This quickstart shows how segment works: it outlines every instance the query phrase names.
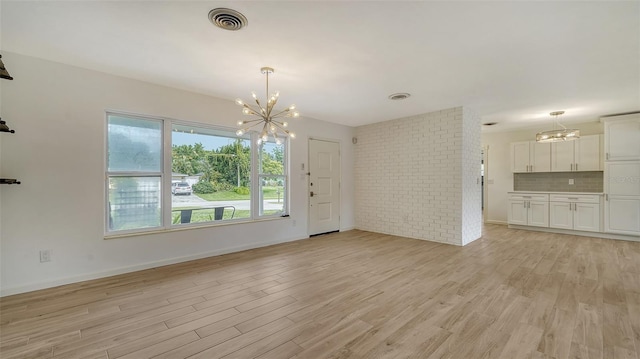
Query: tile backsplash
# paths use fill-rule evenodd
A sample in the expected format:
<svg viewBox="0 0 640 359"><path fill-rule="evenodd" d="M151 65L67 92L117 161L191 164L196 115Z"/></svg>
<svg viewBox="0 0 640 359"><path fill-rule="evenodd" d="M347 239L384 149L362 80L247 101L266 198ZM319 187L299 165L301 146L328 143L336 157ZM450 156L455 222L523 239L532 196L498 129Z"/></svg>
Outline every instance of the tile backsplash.
<svg viewBox="0 0 640 359"><path fill-rule="evenodd" d="M587 172L551 172L529 173L514 173L514 191L538 191L561 192L603 192L603 171L591 171ZM570 178L574 180L574 184L570 186L569 182Z"/></svg>

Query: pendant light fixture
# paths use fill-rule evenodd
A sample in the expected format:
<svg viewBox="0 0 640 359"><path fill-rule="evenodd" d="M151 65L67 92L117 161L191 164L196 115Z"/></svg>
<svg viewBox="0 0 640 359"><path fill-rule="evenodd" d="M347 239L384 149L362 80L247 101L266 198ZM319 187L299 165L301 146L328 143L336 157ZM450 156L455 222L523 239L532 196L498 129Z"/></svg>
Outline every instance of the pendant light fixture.
<svg viewBox="0 0 640 359"><path fill-rule="evenodd" d="M543 131L536 134L536 142L556 142L574 140L580 138L580 131L577 129L568 129L564 126L557 122L557 117L565 113L564 111L555 111L550 113L551 116L554 116L554 130ZM560 125L561 129L555 129Z"/></svg>
<svg viewBox="0 0 640 359"><path fill-rule="evenodd" d="M259 117L257 119L245 121L239 121L238 125L242 127L235 133L239 136L243 135L252 128L263 124L257 144L260 144L267 141L271 136L277 145L281 145L285 137L295 138L295 134L287 129L288 125L287 121L279 121L275 119L290 117L299 117L299 113L295 110L295 105L291 105L283 110L273 110L279 98L279 91L269 95L269 74L274 73L274 69L269 67L262 67L261 72L266 75L266 92L267 100L264 106L260 103L255 91L251 93L256 103L257 107L248 105L248 104L237 98L235 103L243 107L242 112L246 115Z"/></svg>

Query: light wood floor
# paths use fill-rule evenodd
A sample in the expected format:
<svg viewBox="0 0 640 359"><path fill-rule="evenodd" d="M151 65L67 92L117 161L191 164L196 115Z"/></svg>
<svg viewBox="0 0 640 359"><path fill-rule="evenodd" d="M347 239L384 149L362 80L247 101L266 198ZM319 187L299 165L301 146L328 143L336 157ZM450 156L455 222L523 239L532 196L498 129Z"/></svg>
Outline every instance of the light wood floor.
<svg viewBox="0 0 640 359"><path fill-rule="evenodd" d="M290 243L25 294L1 298L0 357L9 358L268 358L452 358L457 359L480 358L585 358L640 359L640 243L514 230L487 224L483 238L464 248L361 231L348 231Z"/></svg>

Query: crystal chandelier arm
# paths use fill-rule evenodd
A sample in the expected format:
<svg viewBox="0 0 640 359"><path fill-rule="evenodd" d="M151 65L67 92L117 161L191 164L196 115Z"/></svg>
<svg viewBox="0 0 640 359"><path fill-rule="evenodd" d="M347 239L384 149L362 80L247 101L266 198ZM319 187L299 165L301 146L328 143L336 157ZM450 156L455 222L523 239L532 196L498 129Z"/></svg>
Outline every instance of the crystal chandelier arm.
<svg viewBox="0 0 640 359"><path fill-rule="evenodd" d="M247 125L256 122L261 122L264 120L260 118L260 119L251 120L245 121L240 121L239 120L238 125Z"/></svg>
<svg viewBox="0 0 640 359"><path fill-rule="evenodd" d="M254 99L256 103L260 109L264 110L264 109L260 103L258 98L256 97L254 97Z"/></svg>
<svg viewBox="0 0 640 359"><path fill-rule="evenodd" d="M268 104L267 116L271 117L275 117L273 116L271 116L271 114L278 100L278 98L274 96L273 96L269 99Z"/></svg>
<svg viewBox="0 0 640 359"><path fill-rule="evenodd" d="M260 108L260 111L252 107L247 104L243 104L243 113L249 115L254 115L262 117L263 115L261 114L265 111L264 110L261 106Z"/></svg>
<svg viewBox="0 0 640 359"><path fill-rule="evenodd" d="M281 125L282 123L276 121L272 121L272 124L280 130L287 136L291 135L290 131L286 129ZM274 138L276 137L275 135L277 132L277 130L275 134L274 132Z"/></svg>
<svg viewBox="0 0 640 359"><path fill-rule="evenodd" d="M290 109L288 108L287 108L272 116L270 117L274 118L285 117L290 114L289 113Z"/></svg>
<svg viewBox="0 0 640 359"><path fill-rule="evenodd" d="M283 127L287 127L288 125L287 123L283 121L284 122L274 120L273 118L271 122L275 124L279 125Z"/></svg>
<svg viewBox="0 0 640 359"><path fill-rule="evenodd" d="M247 124L252 122L256 122L252 124L237 131L236 133L237 135L241 135L246 133L251 129L263 122L261 120L257 120L255 121L251 121L245 122L242 124ZM259 121L261 122L258 122Z"/></svg>

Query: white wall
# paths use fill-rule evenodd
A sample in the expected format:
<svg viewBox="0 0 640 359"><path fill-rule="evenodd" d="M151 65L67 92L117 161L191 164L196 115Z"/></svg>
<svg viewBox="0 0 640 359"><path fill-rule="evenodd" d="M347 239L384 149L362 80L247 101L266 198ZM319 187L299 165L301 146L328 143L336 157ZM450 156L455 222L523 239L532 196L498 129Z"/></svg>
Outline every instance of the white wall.
<svg viewBox="0 0 640 359"><path fill-rule="evenodd" d="M507 224L507 192L513 191L513 176L510 165L511 154L510 146L510 142L527 141L535 140L535 134L549 128L530 128L516 131L483 133L481 137L482 139L482 146L487 152L488 159L485 165L485 186L487 186L487 195L485 199L485 222L499 224ZM594 118L594 122L571 124L570 128L576 128L580 130L581 135L590 135L603 133L603 125Z"/></svg>
<svg viewBox="0 0 640 359"><path fill-rule="evenodd" d="M459 245L467 244L481 236L480 184L476 182L480 174L480 119L459 107L411 117L358 127L356 131L357 137L355 169L356 183L356 227L360 229ZM478 202L466 205L466 200Z"/></svg>
<svg viewBox="0 0 640 359"><path fill-rule="evenodd" d="M1 141L0 176L12 176L22 180L22 185L0 186L0 254L0 294L5 295L207 256L307 237L307 179L299 164L308 162L308 137L313 136L338 140L341 144L342 189L341 194L341 230L354 228L353 128L311 119L291 120L291 128L299 135L291 144L291 218L143 235L107 240L103 239L104 205L105 109L232 127L242 116L239 108L233 102L6 52L3 58L15 80L0 82L2 107L0 115L17 131L15 135L5 135ZM52 262L39 263L39 252L43 249L51 249Z"/></svg>
<svg viewBox="0 0 640 359"><path fill-rule="evenodd" d="M462 117L462 148L461 152L462 160L462 245L466 245L482 236L482 221L481 172L481 162L482 158L480 128L481 130L481 118L470 109L464 106Z"/></svg>

